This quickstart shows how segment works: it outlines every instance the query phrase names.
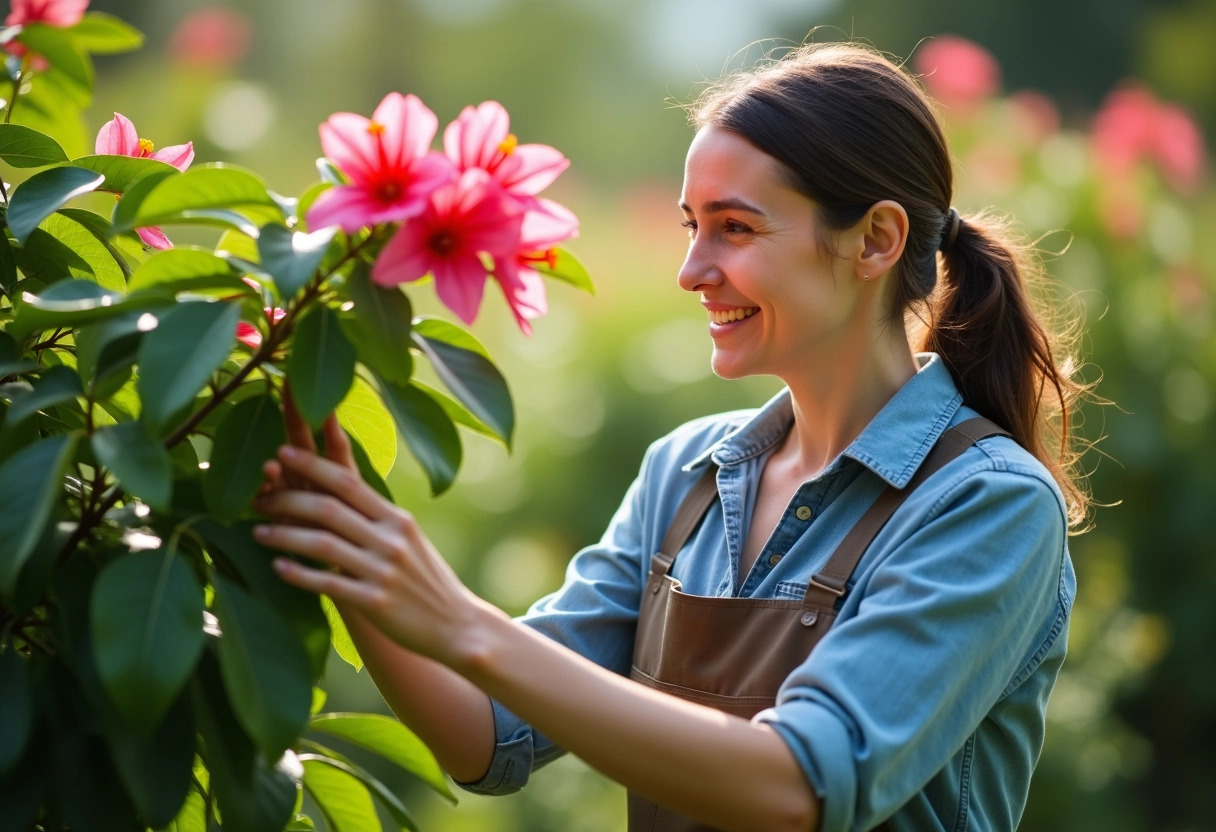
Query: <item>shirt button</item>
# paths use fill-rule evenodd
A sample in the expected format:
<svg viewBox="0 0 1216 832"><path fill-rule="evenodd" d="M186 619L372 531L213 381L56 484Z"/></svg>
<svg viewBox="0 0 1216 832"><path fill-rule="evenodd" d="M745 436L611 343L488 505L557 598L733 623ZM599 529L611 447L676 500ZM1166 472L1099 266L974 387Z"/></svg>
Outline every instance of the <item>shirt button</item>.
<svg viewBox="0 0 1216 832"><path fill-rule="evenodd" d="M795 511L795 516L800 520L806 521L812 517L813 513L812 509L806 506L798 506Z"/></svg>
<svg viewBox="0 0 1216 832"><path fill-rule="evenodd" d="M768 559L768 563L772 566L776 566L782 559L782 555L778 553L773 553Z"/></svg>

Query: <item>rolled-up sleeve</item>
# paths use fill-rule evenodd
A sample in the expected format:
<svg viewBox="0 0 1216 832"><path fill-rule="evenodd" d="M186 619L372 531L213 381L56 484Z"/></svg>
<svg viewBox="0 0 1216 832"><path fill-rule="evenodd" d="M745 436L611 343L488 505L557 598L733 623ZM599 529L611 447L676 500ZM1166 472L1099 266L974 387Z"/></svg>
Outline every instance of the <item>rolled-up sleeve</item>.
<svg viewBox="0 0 1216 832"><path fill-rule="evenodd" d="M942 486L920 488L877 536L837 624L783 685L775 706L754 718L770 725L784 738L823 803L822 832L871 829L905 803L954 757L997 703L1032 672L1061 628L1060 576L1065 558L1066 523L1058 493L1041 475L973 461L959 460ZM1038 730L1027 720L1026 731Z"/></svg>
<svg viewBox="0 0 1216 832"><path fill-rule="evenodd" d="M648 564L643 563L642 543L646 533L646 479L653 448L645 456L640 471L599 542L578 552L568 565L562 588L536 602L519 621L604 667L623 674L629 673L638 614L640 591ZM460 784L464 789L481 794L510 794L525 786L533 770L563 754L563 750L495 700L493 706L497 745L488 773L478 782Z"/></svg>

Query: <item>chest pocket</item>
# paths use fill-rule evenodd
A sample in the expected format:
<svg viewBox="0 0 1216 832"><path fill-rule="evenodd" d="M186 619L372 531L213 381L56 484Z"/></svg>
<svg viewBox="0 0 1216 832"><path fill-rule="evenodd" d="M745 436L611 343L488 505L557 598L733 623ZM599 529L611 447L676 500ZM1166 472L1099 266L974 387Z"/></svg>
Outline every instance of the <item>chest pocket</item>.
<svg viewBox="0 0 1216 832"><path fill-rule="evenodd" d="M773 598L782 599L802 600L806 594L807 590L807 584L795 581L781 581L776 585Z"/></svg>

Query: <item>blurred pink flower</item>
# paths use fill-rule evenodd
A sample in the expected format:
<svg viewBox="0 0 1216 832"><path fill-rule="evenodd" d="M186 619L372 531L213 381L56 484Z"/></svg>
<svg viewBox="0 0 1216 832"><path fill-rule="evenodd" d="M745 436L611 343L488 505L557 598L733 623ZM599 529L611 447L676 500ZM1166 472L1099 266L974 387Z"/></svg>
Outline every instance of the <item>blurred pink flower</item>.
<svg viewBox="0 0 1216 832"><path fill-rule="evenodd" d="M308 227L314 230L337 224L349 233L374 224L405 220L420 214L435 189L452 181L457 173L447 157L428 149L439 125L436 116L415 95L404 96L394 92L386 96L377 107L371 120L353 113L335 113L320 128L321 141L326 157L351 180L351 184L335 186L321 194L308 213Z"/></svg>
<svg viewBox="0 0 1216 832"><path fill-rule="evenodd" d="M1192 118L1180 106L1162 103L1147 89L1138 85L1129 85L1110 93L1094 120L1092 130L1092 140L1096 161L1107 177L1125 177L1139 161L1147 159L1156 163L1172 186L1183 191L1194 191L1201 182L1204 170L1205 150L1202 135Z"/></svg>
<svg viewBox="0 0 1216 832"><path fill-rule="evenodd" d="M516 137L509 132L509 116L502 104L488 100L477 107L465 107L459 116L445 128L443 140L446 154L461 172L475 168L484 169L510 195L520 199L526 208L536 207L534 197L555 180L569 165L569 160L555 148L540 144L518 144Z"/></svg>
<svg viewBox="0 0 1216 832"><path fill-rule="evenodd" d="M1010 95L1009 99L1014 109L1015 123L1019 131L1029 143L1036 144L1058 131L1060 126L1060 116L1054 102L1044 94L1030 90L1021 90Z"/></svg>
<svg viewBox="0 0 1216 832"><path fill-rule="evenodd" d="M251 349L256 350L262 344L262 334L254 324L242 321L237 323L236 338ZM266 317L273 322L279 322L286 314L286 310L279 308L265 308Z"/></svg>
<svg viewBox="0 0 1216 832"><path fill-rule="evenodd" d="M483 169L473 168L462 173L458 180L434 190L419 216L410 219L383 249L373 269L373 278L379 285L390 286L418 280L428 274L433 275L438 296L463 322L473 323L482 299L489 265L484 258L488 256L493 262L492 272L502 285L514 287L517 270L515 260L519 247L524 211ZM506 296L514 311L516 303L535 302L531 294L517 291ZM516 310L517 318L526 313Z"/></svg>
<svg viewBox="0 0 1216 832"><path fill-rule="evenodd" d="M252 40L253 24L245 13L228 6L205 6L191 13L181 20L171 35L168 53L171 60L187 65L218 68L232 66L238 62L248 53Z"/></svg>
<svg viewBox="0 0 1216 832"><path fill-rule="evenodd" d="M102 155L117 155L141 158L151 158L164 162L184 171L189 167L194 157L192 142L166 147L156 151L151 140L140 138L131 120L118 113L114 113L114 118L103 126L96 137L95 152ZM172 244L158 227L135 229L143 242L152 248L163 249L172 248Z"/></svg>
<svg viewBox="0 0 1216 832"><path fill-rule="evenodd" d="M915 61L916 70L931 95L944 106L966 113L996 93L1000 84L1000 69L992 55L985 49L972 41L951 35L943 35L935 38L918 51Z"/></svg>
<svg viewBox="0 0 1216 832"><path fill-rule="evenodd" d="M527 335L532 334L529 320L542 316L548 311L543 276L534 268L543 262L550 269L555 268L557 255L555 248L557 244L578 235L578 219L572 212L557 203L541 199L538 210L529 211L525 216L521 227L520 240L513 268L504 269L499 275L499 282L520 328Z"/></svg>
<svg viewBox="0 0 1216 832"><path fill-rule="evenodd" d="M5 26L13 26L31 23L40 23L57 27L71 27L78 23L83 17L90 0L12 0L11 10L5 21Z"/></svg>

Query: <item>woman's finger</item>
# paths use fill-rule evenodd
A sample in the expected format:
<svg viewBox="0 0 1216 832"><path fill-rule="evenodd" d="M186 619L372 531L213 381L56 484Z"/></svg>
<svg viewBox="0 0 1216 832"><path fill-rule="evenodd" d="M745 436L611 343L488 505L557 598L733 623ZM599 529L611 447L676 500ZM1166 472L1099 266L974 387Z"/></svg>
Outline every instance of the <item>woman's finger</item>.
<svg viewBox="0 0 1216 832"><path fill-rule="evenodd" d="M365 579L378 586L388 581L389 567L382 559L326 530L306 528L287 524L260 524L254 527L254 537L266 546L304 556L337 569L355 578Z"/></svg>
<svg viewBox="0 0 1216 832"><path fill-rule="evenodd" d="M358 546L377 552L384 552L390 547L377 524L368 522L368 518L336 497L318 492L291 490L283 490L262 495L255 502L255 508L278 523L289 523L293 525L319 528L327 530Z"/></svg>
<svg viewBox="0 0 1216 832"><path fill-rule="evenodd" d="M283 397L283 410L286 430L289 442L293 445L311 451L316 451L317 448L309 425L296 408L289 382L284 382Z"/></svg>
<svg viewBox="0 0 1216 832"><path fill-rule="evenodd" d="M323 426L323 434L325 442L326 456L339 464L352 469L357 468L349 438L341 426L335 414L331 413L327 418Z"/></svg>
<svg viewBox="0 0 1216 832"><path fill-rule="evenodd" d="M303 589L328 596L336 601L349 603L360 609L382 605L384 591L377 586L332 571L313 569L284 557L278 557L273 562L276 571L286 582Z"/></svg>
<svg viewBox="0 0 1216 832"><path fill-rule="evenodd" d="M294 477L336 496L362 514L375 521L390 519L397 511L396 507L385 499L364 482L357 470L311 452L301 450L290 445L284 445L279 450L279 460L289 478Z"/></svg>

